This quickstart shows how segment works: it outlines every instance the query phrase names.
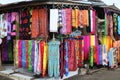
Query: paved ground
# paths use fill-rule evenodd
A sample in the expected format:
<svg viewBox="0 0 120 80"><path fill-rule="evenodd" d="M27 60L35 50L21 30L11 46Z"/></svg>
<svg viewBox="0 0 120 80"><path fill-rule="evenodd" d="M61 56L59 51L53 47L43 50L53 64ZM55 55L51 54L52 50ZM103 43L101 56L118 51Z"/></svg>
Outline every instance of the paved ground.
<svg viewBox="0 0 120 80"><path fill-rule="evenodd" d="M1 76L0 74L0 80L14 80L7 77Z"/></svg>
<svg viewBox="0 0 120 80"><path fill-rule="evenodd" d="M107 70L107 69L96 72L88 75L80 76L80 75L72 77L68 79L65 80L120 80L120 67L119 69L113 70Z"/></svg>

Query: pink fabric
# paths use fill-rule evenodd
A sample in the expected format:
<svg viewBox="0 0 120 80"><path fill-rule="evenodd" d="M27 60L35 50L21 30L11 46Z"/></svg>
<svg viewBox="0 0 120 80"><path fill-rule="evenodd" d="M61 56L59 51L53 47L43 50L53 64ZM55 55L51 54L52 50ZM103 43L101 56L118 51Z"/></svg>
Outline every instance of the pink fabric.
<svg viewBox="0 0 120 80"><path fill-rule="evenodd" d="M92 13L93 25L93 29L92 34L95 34L96 28L96 12L94 10Z"/></svg>
<svg viewBox="0 0 120 80"><path fill-rule="evenodd" d="M41 69L42 71L41 66L41 58L42 60L41 51L41 45L40 47L41 44L39 42L39 50L38 61L37 72L40 73L41 73Z"/></svg>
<svg viewBox="0 0 120 80"><path fill-rule="evenodd" d="M19 40L18 43L18 51L19 59L18 60L19 62L18 65L20 69L22 66L22 40Z"/></svg>
<svg viewBox="0 0 120 80"><path fill-rule="evenodd" d="M65 9L66 11L66 33L69 34L72 32L72 26L71 22L72 16L72 9Z"/></svg>
<svg viewBox="0 0 120 80"><path fill-rule="evenodd" d="M14 36L16 35L16 32L11 32L11 35Z"/></svg>
<svg viewBox="0 0 120 80"><path fill-rule="evenodd" d="M90 36L84 36L84 44L85 48L84 46L84 52L85 56L84 56L86 61L87 59L88 61L88 57L90 48Z"/></svg>

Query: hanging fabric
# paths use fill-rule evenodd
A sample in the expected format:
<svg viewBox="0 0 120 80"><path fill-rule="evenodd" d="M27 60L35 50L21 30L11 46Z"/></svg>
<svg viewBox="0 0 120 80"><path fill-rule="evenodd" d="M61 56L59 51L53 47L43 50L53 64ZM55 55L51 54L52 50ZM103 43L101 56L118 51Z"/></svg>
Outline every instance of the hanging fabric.
<svg viewBox="0 0 120 80"><path fill-rule="evenodd" d="M64 44L61 40L60 45L60 77L63 78L64 70Z"/></svg>
<svg viewBox="0 0 120 80"><path fill-rule="evenodd" d="M60 30L61 35L62 34L66 34L66 10L64 9L62 9L62 28Z"/></svg>
<svg viewBox="0 0 120 80"><path fill-rule="evenodd" d="M29 44L28 46L28 40L25 40L26 46L26 69L28 69L29 63L28 56L29 56L28 52L28 48Z"/></svg>
<svg viewBox="0 0 120 80"><path fill-rule="evenodd" d="M7 25L7 40L10 40L11 38L11 13L6 13L6 17Z"/></svg>
<svg viewBox="0 0 120 80"><path fill-rule="evenodd" d="M117 19L118 21L117 17L118 19L118 15L114 13L113 16L113 34L115 38L115 40L118 40L118 36L117 33L118 35L117 29L118 31L118 23Z"/></svg>
<svg viewBox="0 0 120 80"><path fill-rule="evenodd" d="M14 50L15 60L15 64L17 68L18 66L18 57L19 59L18 54L18 40L14 40Z"/></svg>
<svg viewBox="0 0 120 80"><path fill-rule="evenodd" d="M7 42L8 50L8 61L13 61L13 52L12 49L13 51L12 46L13 48L12 44L13 42L11 40Z"/></svg>
<svg viewBox="0 0 120 80"><path fill-rule="evenodd" d="M103 40L102 51L102 60L103 60L102 64L105 66L109 65L108 64L107 51L106 46L107 48L106 43L107 43L106 40L107 42L107 37L105 36L103 36Z"/></svg>
<svg viewBox="0 0 120 80"><path fill-rule="evenodd" d="M32 69L32 57L31 59L32 55L32 40L29 40L28 43L28 65L29 63L28 67L28 71L30 71L31 73Z"/></svg>
<svg viewBox="0 0 120 80"><path fill-rule="evenodd" d="M90 43L91 39L90 41L90 36L84 36L84 46L87 46L85 47L84 48L84 55L85 53L84 58L86 60L88 60L88 58L90 47Z"/></svg>
<svg viewBox="0 0 120 80"><path fill-rule="evenodd" d="M94 64L94 46L90 46L90 50L89 59L89 63L92 68Z"/></svg>
<svg viewBox="0 0 120 80"><path fill-rule="evenodd" d="M78 21L80 28L83 28L83 10L79 10L78 13L79 18L78 16L79 20L78 18L79 21Z"/></svg>
<svg viewBox="0 0 120 80"><path fill-rule="evenodd" d="M45 41L44 43L44 47L43 60L43 68L42 77L45 77L47 73L47 68L48 56L48 45Z"/></svg>
<svg viewBox="0 0 120 80"><path fill-rule="evenodd" d="M22 68L26 68L26 45L25 40L22 40Z"/></svg>
<svg viewBox="0 0 120 80"><path fill-rule="evenodd" d="M67 40L68 43L68 69L69 69L69 71L75 71L77 69L77 54L78 54L78 49L77 48L78 47L77 44L79 45L79 43L77 43L77 41L74 40ZM66 56L67 56L67 53L66 53ZM66 65L67 65L67 64ZM66 66L67 67L67 66Z"/></svg>
<svg viewBox="0 0 120 80"><path fill-rule="evenodd" d="M32 56L31 54L32 62L32 71L34 71L34 61L35 49L35 42L36 41L32 40Z"/></svg>
<svg viewBox="0 0 120 80"><path fill-rule="evenodd" d="M107 34L107 13L105 11L104 20L104 36L108 35Z"/></svg>
<svg viewBox="0 0 120 80"><path fill-rule="evenodd" d="M102 45L99 45L98 48L99 60L99 65L102 65Z"/></svg>
<svg viewBox="0 0 120 80"><path fill-rule="evenodd" d="M5 19L5 14L1 14L0 17L0 24L1 28L0 26L1 30L0 37L3 38L7 36L7 21Z"/></svg>
<svg viewBox="0 0 120 80"><path fill-rule="evenodd" d="M22 68L22 40L19 40L18 43L18 56L19 56L18 60L18 64L19 68Z"/></svg>
<svg viewBox="0 0 120 80"><path fill-rule="evenodd" d="M118 16L118 21L117 19L118 23L118 33L120 36L120 16Z"/></svg>
<svg viewBox="0 0 120 80"><path fill-rule="evenodd" d="M2 46L2 60L3 62L7 62L8 60L8 48L7 44L6 39L3 39Z"/></svg>
<svg viewBox="0 0 120 80"><path fill-rule="evenodd" d="M39 36L47 36L48 35L48 9L47 8L41 8L39 9L39 25L41 26L39 27L40 29L39 30L40 32L39 32ZM56 13L53 12L51 17L50 17L50 20L51 20L51 18L53 18L53 17L55 18L55 17L57 17L55 20L57 19L57 22L56 23L54 22L54 19L52 24L54 23L57 24L58 21L58 13L57 12ZM53 27L54 26L58 27L58 25L57 26L56 25L51 25ZM51 12L50 13L51 14ZM52 17L52 16L54 16ZM54 11L54 10L53 10ZM56 14L57 13L57 14ZM55 15L56 15L56 16ZM51 23L50 23L51 24ZM51 32L51 31L50 32Z"/></svg>
<svg viewBox="0 0 120 80"><path fill-rule="evenodd" d="M50 9L50 32L58 32L58 9ZM53 17L54 17L54 18L53 19Z"/></svg>
<svg viewBox="0 0 120 80"><path fill-rule="evenodd" d="M110 26L109 24L110 28L110 36L113 40L113 18L111 14L110 16Z"/></svg>
<svg viewBox="0 0 120 80"><path fill-rule="evenodd" d="M72 27L78 28L76 26L76 13L75 9L72 9Z"/></svg>
<svg viewBox="0 0 120 80"><path fill-rule="evenodd" d="M91 28L91 33L94 34L95 34L96 28L96 11L92 10L90 10L90 22L91 20L90 24Z"/></svg>
<svg viewBox="0 0 120 80"><path fill-rule="evenodd" d="M31 39L31 23L32 19L31 21L32 15L32 10L30 9L31 10L25 9L23 10L21 10L20 13L20 21L21 21L20 25L19 38L25 40L23 39L28 39L26 40Z"/></svg>
<svg viewBox="0 0 120 80"><path fill-rule="evenodd" d="M39 44L39 53L38 62L37 71L40 75L42 73L43 69L43 60L44 48L44 41L40 41Z"/></svg>
<svg viewBox="0 0 120 80"><path fill-rule="evenodd" d="M70 9L65 8L67 9L65 9L66 13L66 34L70 34L72 31L72 26L71 22L72 14L72 10ZM77 22L76 24L78 24Z"/></svg>
<svg viewBox="0 0 120 80"><path fill-rule="evenodd" d="M49 42L48 45L48 74L51 78L54 74L54 77L57 77L55 78L59 77L59 48L60 42L58 41L52 40L54 41ZM67 58L67 60L68 60L68 59ZM67 63L67 65L68 65L68 64Z"/></svg>
<svg viewBox="0 0 120 80"><path fill-rule="evenodd" d="M31 33L32 38L37 38L39 35L39 29L40 31L39 26L40 28L39 23L39 9L33 9L32 12L32 24L31 29L32 35Z"/></svg>
<svg viewBox="0 0 120 80"><path fill-rule="evenodd" d="M83 64L84 60L84 41L85 40L81 39L79 41L79 54L78 63L78 67L82 67L84 63Z"/></svg>
<svg viewBox="0 0 120 80"><path fill-rule="evenodd" d="M62 9L59 9L58 12L58 27L60 27L61 29L62 25Z"/></svg>
<svg viewBox="0 0 120 80"><path fill-rule="evenodd" d="M15 38L16 36L16 39L19 39L19 13L17 12L12 12L11 15L11 34L12 38Z"/></svg>
<svg viewBox="0 0 120 80"><path fill-rule="evenodd" d="M88 10L83 10L83 17L84 15L83 21L83 25L86 27L90 26L89 25L89 19Z"/></svg>
<svg viewBox="0 0 120 80"><path fill-rule="evenodd" d="M39 47L37 41L35 41L35 50L34 63L34 73L37 74L38 74L37 71L38 61L39 51Z"/></svg>

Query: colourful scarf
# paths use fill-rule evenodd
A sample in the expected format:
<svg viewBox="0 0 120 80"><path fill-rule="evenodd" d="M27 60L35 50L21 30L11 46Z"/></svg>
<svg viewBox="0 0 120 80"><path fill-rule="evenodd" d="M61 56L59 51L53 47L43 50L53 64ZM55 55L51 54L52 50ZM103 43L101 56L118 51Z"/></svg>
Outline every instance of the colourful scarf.
<svg viewBox="0 0 120 80"><path fill-rule="evenodd" d="M32 12L32 24L31 28L32 36L31 34L32 38L37 38L39 35L39 26L40 28L39 23L39 9L33 9Z"/></svg>
<svg viewBox="0 0 120 80"><path fill-rule="evenodd" d="M19 68L23 67L22 66L22 40L19 40L18 43L18 58L19 56L18 61L19 61L18 64Z"/></svg>
<svg viewBox="0 0 120 80"><path fill-rule="evenodd" d="M46 43L44 43L44 47L43 60L43 68L42 77L45 77L47 73L47 68L48 56L48 44Z"/></svg>
<svg viewBox="0 0 120 80"><path fill-rule="evenodd" d="M32 57L31 59L32 55L32 40L29 40L28 43L28 71L30 71L31 73L32 69Z"/></svg>

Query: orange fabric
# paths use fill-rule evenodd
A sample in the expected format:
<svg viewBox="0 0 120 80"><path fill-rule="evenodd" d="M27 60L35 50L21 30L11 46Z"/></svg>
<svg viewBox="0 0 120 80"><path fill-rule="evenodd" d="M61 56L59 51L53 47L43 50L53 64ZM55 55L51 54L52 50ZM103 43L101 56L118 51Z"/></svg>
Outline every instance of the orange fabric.
<svg viewBox="0 0 120 80"><path fill-rule="evenodd" d="M83 17L84 15L83 22L84 27L85 26L89 26L89 19L88 10L83 10Z"/></svg>
<svg viewBox="0 0 120 80"><path fill-rule="evenodd" d="M76 19L75 10L73 8L72 13L72 27L75 27L76 23Z"/></svg>
<svg viewBox="0 0 120 80"><path fill-rule="evenodd" d="M31 30L32 34L32 38L37 38L39 34L39 24L38 19L39 21L38 13L38 9L33 9L32 12L32 29Z"/></svg>
<svg viewBox="0 0 120 80"><path fill-rule="evenodd" d="M75 27L78 28L78 24L79 18L79 10L77 9L75 9L75 19L76 19L75 23Z"/></svg>

